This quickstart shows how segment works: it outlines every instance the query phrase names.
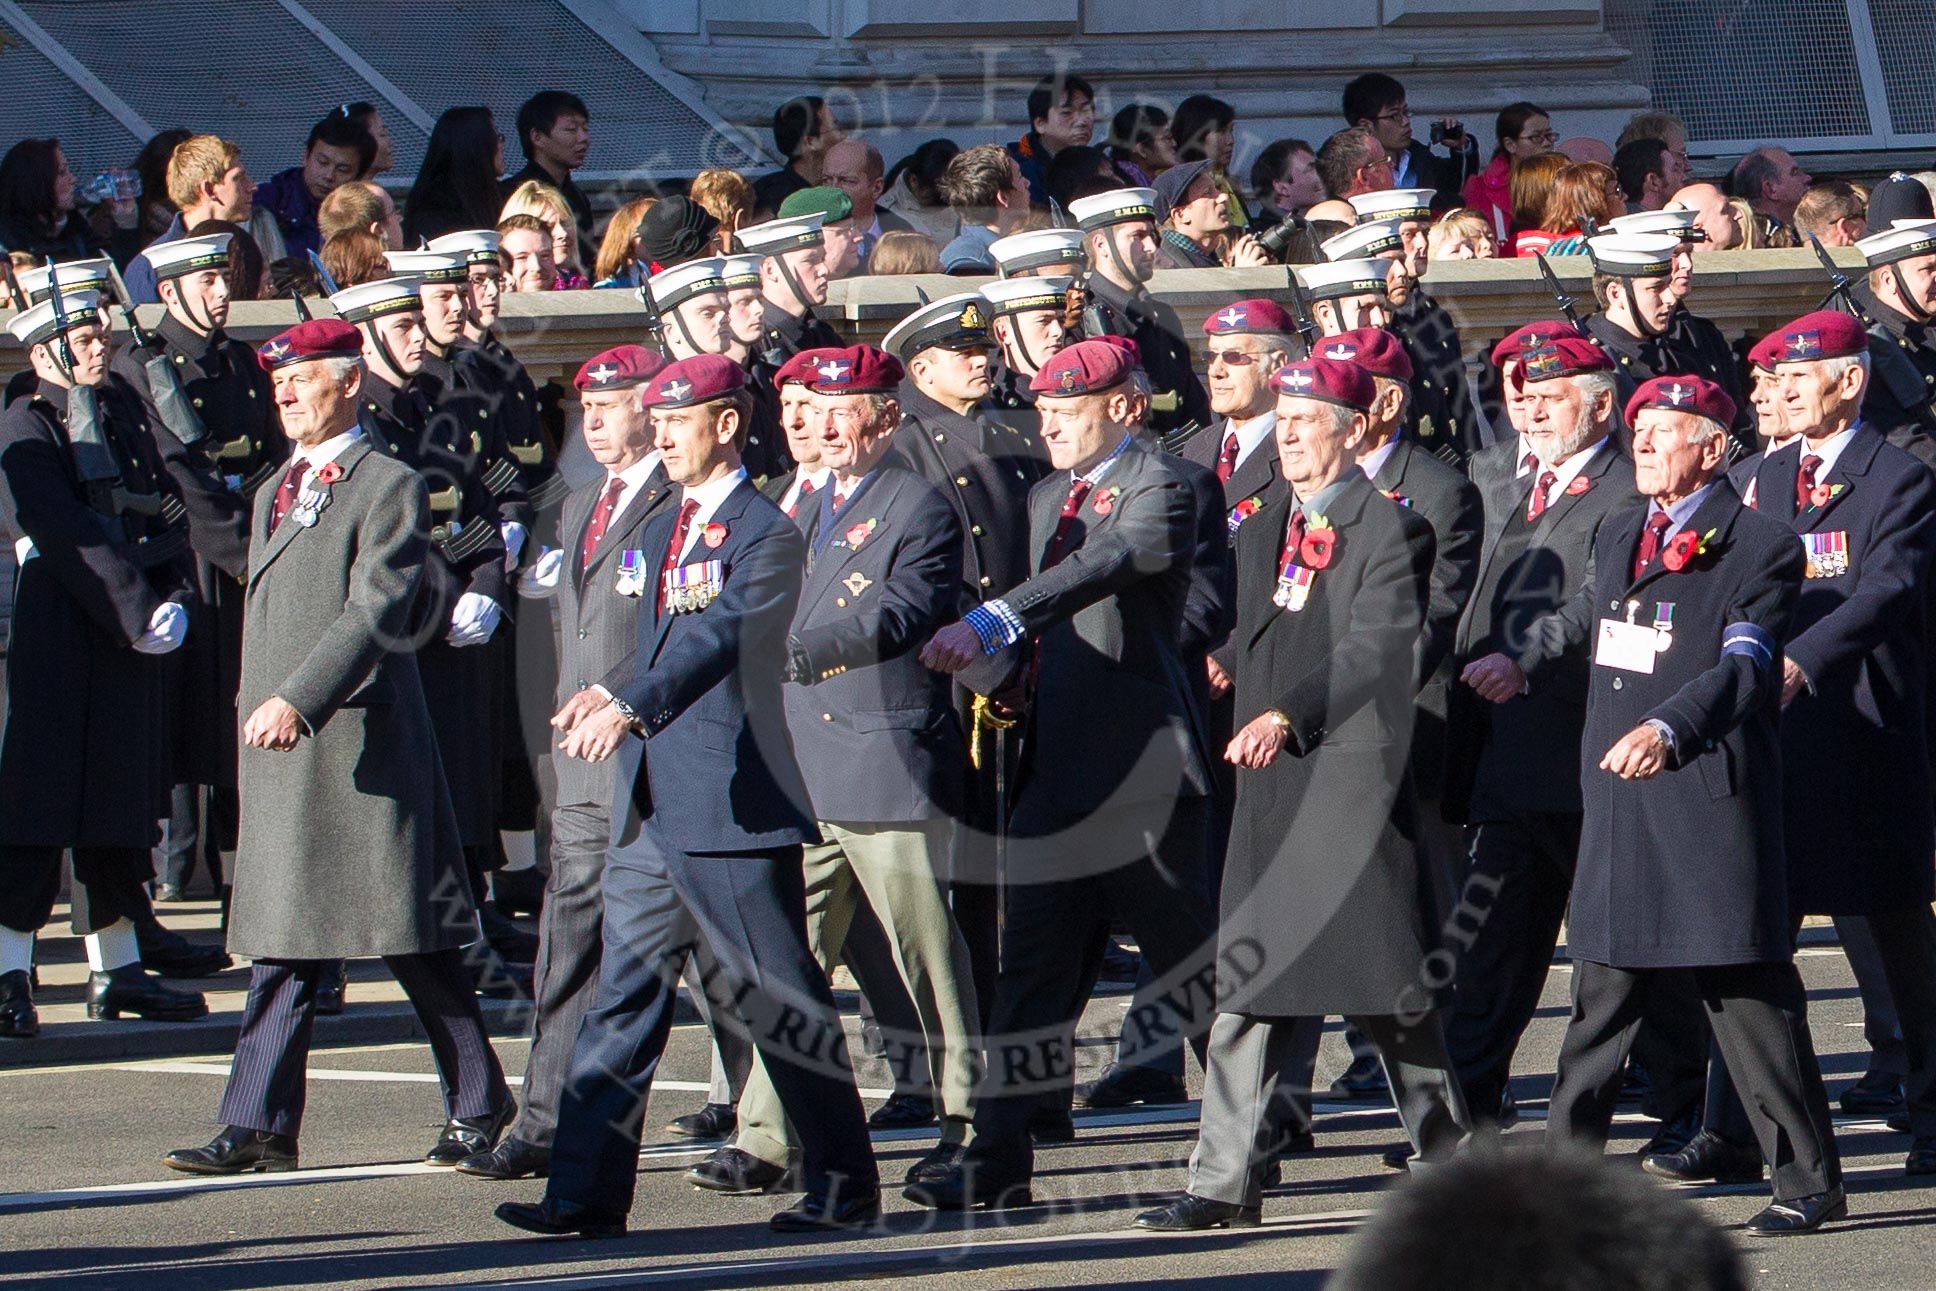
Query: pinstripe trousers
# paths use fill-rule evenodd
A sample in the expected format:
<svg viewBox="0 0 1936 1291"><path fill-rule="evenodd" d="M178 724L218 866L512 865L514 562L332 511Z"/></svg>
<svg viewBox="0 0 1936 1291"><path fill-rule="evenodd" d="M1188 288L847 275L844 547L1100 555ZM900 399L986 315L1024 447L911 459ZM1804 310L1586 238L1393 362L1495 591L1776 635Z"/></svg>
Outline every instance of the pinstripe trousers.
<svg viewBox="0 0 1936 1291"><path fill-rule="evenodd" d="M223 1124L294 1137L300 1133L306 1094L305 1066L311 1044L316 989L325 964L316 960L258 961L254 963L234 1060L219 1115ZM384 963L403 989L428 1037L450 1119L488 1115L509 1102L511 1095L485 1028L462 950L384 956Z"/></svg>

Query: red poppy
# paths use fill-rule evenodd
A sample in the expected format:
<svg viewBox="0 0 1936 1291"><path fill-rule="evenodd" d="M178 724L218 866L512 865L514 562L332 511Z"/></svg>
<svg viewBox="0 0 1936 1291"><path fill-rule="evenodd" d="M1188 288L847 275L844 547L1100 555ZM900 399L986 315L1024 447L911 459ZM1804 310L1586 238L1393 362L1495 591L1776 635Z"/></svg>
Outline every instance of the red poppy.
<svg viewBox="0 0 1936 1291"><path fill-rule="evenodd" d="M1832 495L1830 487L1826 484L1816 484L1810 495L1810 504L1815 507L1821 507L1829 501Z"/></svg>
<svg viewBox="0 0 1936 1291"><path fill-rule="evenodd" d="M1298 554L1298 564L1315 571L1327 568L1331 562L1336 549L1337 537L1333 529L1327 527L1310 529L1303 535Z"/></svg>
<svg viewBox="0 0 1936 1291"><path fill-rule="evenodd" d="M706 526L702 531L701 539L709 549L716 549L721 546L726 539L728 532L727 528L721 524L713 523Z"/></svg>
<svg viewBox="0 0 1936 1291"><path fill-rule="evenodd" d="M1092 504L1092 509L1095 514L1100 517L1109 515L1113 509L1114 499L1113 492L1098 493Z"/></svg>
<svg viewBox="0 0 1936 1291"><path fill-rule="evenodd" d="M315 479L318 483L324 485L331 485L342 478L344 473L342 467L335 461L327 462L317 470Z"/></svg>
<svg viewBox="0 0 1936 1291"><path fill-rule="evenodd" d="M1582 476L1576 476L1568 485L1566 491L1569 495L1578 496L1585 494L1592 486L1592 482L1589 478Z"/></svg>
<svg viewBox="0 0 1936 1291"><path fill-rule="evenodd" d="M1680 572L1688 566L1701 549L1701 540L1692 530L1684 530L1672 537L1661 554L1662 565L1670 572Z"/></svg>
<svg viewBox="0 0 1936 1291"><path fill-rule="evenodd" d="M850 547L858 547L872 531L870 526L864 523L857 523L849 528L845 534L845 540Z"/></svg>

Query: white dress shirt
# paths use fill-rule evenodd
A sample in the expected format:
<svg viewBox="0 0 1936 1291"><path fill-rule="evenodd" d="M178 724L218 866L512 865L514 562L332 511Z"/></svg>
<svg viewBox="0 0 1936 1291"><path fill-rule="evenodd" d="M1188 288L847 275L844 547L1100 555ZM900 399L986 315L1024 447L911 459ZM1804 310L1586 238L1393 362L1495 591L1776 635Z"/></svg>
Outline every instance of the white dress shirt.
<svg viewBox="0 0 1936 1291"><path fill-rule="evenodd" d="M814 492L807 496L816 496L831 485L832 471L831 467L819 467L812 471L803 473L797 472L794 479L782 495L778 504L782 511L791 514L799 502L803 484L810 483Z"/></svg>
<svg viewBox="0 0 1936 1291"><path fill-rule="evenodd" d="M1817 469L1815 476L1817 482L1825 481L1854 435L1857 426L1852 426L1817 443L1803 438L1800 457L1815 456L1821 458L1821 464Z"/></svg>
<svg viewBox="0 0 1936 1291"><path fill-rule="evenodd" d="M748 478L744 467L740 467L719 478L704 484L683 489L680 504L681 509L687 500L697 501L699 505L690 525L678 560L684 564L712 516L739 485Z"/></svg>

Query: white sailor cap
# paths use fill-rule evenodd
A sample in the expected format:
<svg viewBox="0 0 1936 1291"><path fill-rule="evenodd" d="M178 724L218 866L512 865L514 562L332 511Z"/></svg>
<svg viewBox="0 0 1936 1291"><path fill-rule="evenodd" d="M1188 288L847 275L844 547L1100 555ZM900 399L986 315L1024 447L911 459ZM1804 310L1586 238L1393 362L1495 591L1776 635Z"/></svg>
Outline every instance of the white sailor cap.
<svg viewBox="0 0 1936 1291"><path fill-rule="evenodd" d="M1403 242L1400 227L1403 221L1390 217L1365 220L1324 241L1320 249L1328 260L1340 261L1378 256L1388 252L1402 252Z"/></svg>
<svg viewBox="0 0 1936 1291"><path fill-rule="evenodd" d="M70 291L62 287L61 303L66 325L63 329L51 295L30 308L15 314L7 323L7 330L24 345L33 345L50 339L59 331L86 325L101 326L103 321L99 312L101 300L100 293L91 289Z"/></svg>
<svg viewBox="0 0 1936 1291"><path fill-rule="evenodd" d="M1004 276L1011 276L1046 267L1069 267L1084 264L1086 257L1083 245L1084 237L1082 230L1071 228L1042 228L1014 234L996 240L989 247L989 255Z"/></svg>
<svg viewBox="0 0 1936 1291"><path fill-rule="evenodd" d="M1390 262L1384 259L1359 258L1298 267L1295 271L1299 282L1312 300L1332 300L1367 294L1386 295Z"/></svg>
<svg viewBox="0 0 1936 1291"><path fill-rule="evenodd" d="M384 258L393 274L416 277L422 281L419 285L461 283L468 281L468 263L464 255L456 252L442 252L430 250L412 251L385 251Z"/></svg>
<svg viewBox="0 0 1936 1291"><path fill-rule="evenodd" d="M1072 200L1067 207L1068 214L1076 220L1080 231L1086 232L1120 223L1142 220L1154 221L1158 219L1158 195L1153 188L1132 187L1119 189Z"/></svg>
<svg viewBox="0 0 1936 1291"><path fill-rule="evenodd" d="M412 275L376 280L345 288L327 298L343 322L359 324L390 314L421 309L419 294L420 279Z"/></svg>
<svg viewBox="0 0 1936 1291"><path fill-rule="evenodd" d="M1667 277L1672 271L1673 259L1681 244L1680 238L1670 234L1623 234L1600 234L1586 241L1595 271L1624 278Z"/></svg>
<svg viewBox="0 0 1936 1291"><path fill-rule="evenodd" d="M158 282L210 269L221 270L229 266L232 234L224 233L195 237L187 237L149 247L143 254L154 272ZM65 284L66 276L64 272L61 278Z"/></svg>
<svg viewBox="0 0 1936 1291"><path fill-rule="evenodd" d="M762 257L753 255L734 255L724 257L721 275L728 290L751 286L757 287L760 283L760 268Z"/></svg>
<svg viewBox="0 0 1936 1291"><path fill-rule="evenodd" d="M1855 245L1871 268L1936 253L1936 220L1896 220L1888 230L1873 233L1857 241Z"/></svg>
<svg viewBox="0 0 1936 1291"><path fill-rule="evenodd" d="M995 280L984 285L979 292L988 304L991 317L1047 310L1061 311L1065 307L1068 289L1074 280L1070 275L1043 275Z"/></svg>
<svg viewBox="0 0 1936 1291"><path fill-rule="evenodd" d="M30 302L38 303L50 296L50 271L65 295L88 290L104 292L109 285L112 260L103 257L54 264L51 269L45 264L16 271L18 283Z"/></svg>
<svg viewBox="0 0 1936 1291"><path fill-rule="evenodd" d="M736 241L745 252L768 256L823 245L822 224L825 218L823 211L776 219L740 230L735 235Z"/></svg>
<svg viewBox="0 0 1936 1291"><path fill-rule="evenodd" d="M491 228L450 233L430 240L427 247L430 251L463 256L467 264L499 264L500 235Z"/></svg>
<svg viewBox="0 0 1936 1291"><path fill-rule="evenodd" d="M1706 241L1706 233L1696 226L1697 212L1684 208L1675 208L1640 212L1615 217L1607 222L1606 228L1617 234L1652 234L1672 236L1681 241Z"/></svg>
<svg viewBox="0 0 1936 1291"><path fill-rule="evenodd" d="M971 292L952 295L920 307L901 320L883 339L881 349L905 362L922 351L932 348L982 350L993 344L989 331L989 304L980 294Z"/></svg>
<svg viewBox="0 0 1936 1291"><path fill-rule="evenodd" d="M1431 205L1434 189L1391 189L1353 196L1347 199L1354 210L1360 223L1382 219L1397 219L1403 221L1428 221L1432 218Z"/></svg>
<svg viewBox="0 0 1936 1291"><path fill-rule="evenodd" d="M725 259L713 257L685 262L662 270L649 278L647 284L653 303L661 311L670 310L697 296L725 291L727 286L724 277Z"/></svg>

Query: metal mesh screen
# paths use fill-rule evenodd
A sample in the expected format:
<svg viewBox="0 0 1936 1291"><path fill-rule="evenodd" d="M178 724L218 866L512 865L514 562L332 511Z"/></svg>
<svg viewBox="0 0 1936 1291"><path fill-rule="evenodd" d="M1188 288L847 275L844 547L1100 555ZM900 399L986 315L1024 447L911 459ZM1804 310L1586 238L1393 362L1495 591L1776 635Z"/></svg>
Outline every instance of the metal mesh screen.
<svg viewBox="0 0 1936 1291"><path fill-rule="evenodd" d="M1790 140L1871 135L1873 129L1856 66L1845 0L1606 0L1607 30L1634 54L1631 75L1652 89L1656 106L1675 112L1687 123L1691 141ZM1926 34L1919 45L1904 48L1902 58L1926 58L1930 45ZM1928 11L1930 4L1894 0L1900 8ZM1930 74L1925 67L1918 72L1926 87ZM1929 110L1929 92L1922 90L1924 111ZM1886 7L1891 0L1871 0Z"/></svg>
<svg viewBox="0 0 1936 1291"><path fill-rule="evenodd" d="M374 5L365 0L302 0L304 7L433 117L448 107L481 103L490 107L506 140L506 166L514 171L525 163L514 126L518 104L539 88L556 88L578 93L592 111L592 143L584 174L691 174L708 167L749 168L758 164L559 4L519 0L452 0L436 5Z"/></svg>
<svg viewBox="0 0 1936 1291"><path fill-rule="evenodd" d="M0 132L0 149L26 138L57 135L71 167L83 183L105 168L130 166L143 143L14 30L0 22Z"/></svg>
<svg viewBox="0 0 1936 1291"><path fill-rule="evenodd" d="M1931 53L1936 50L1936 0L1869 0L1868 6L1883 71L1884 87L1895 134L1936 134L1936 66L1931 63Z"/></svg>

